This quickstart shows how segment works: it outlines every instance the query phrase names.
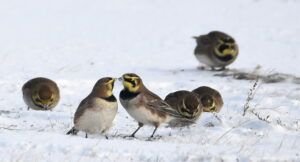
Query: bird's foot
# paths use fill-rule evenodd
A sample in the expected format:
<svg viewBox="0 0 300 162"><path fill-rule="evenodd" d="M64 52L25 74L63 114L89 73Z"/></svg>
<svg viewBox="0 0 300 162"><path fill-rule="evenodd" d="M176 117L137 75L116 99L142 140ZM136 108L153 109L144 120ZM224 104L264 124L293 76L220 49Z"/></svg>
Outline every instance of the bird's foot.
<svg viewBox="0 0 300 162"><path fill-rule="evenodd" d="M206 67L204 66L198 66L197 69L200 70L206 70Z"/></svg>
<svg viewBox="0 0 300 162"><path fill-rule="evenodd" d="M158 140L162 138L163 137L158 135L156 136L150 136L149 139L148 137L146 141L151 141Z"/></svg>
<svg viewBox="0 0 300 162"><path fill-rule="evenodd" d="M132 139L137 138L133 135L127 135L122 137L125 139Z"/></svg>
<svg viewBox="0 0 300 162"><path fill-rule="evenodd" d="M211 67L211 71L226 71L227 70L226 67L222 67L218 68L214 67Z"/></svg>

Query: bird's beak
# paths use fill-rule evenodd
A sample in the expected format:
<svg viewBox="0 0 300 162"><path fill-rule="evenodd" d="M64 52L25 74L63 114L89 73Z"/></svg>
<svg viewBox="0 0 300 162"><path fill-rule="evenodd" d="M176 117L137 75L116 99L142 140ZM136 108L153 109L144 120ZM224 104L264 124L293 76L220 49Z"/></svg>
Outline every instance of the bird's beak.
<svg viewBox="0 0 300 162"><path fill-rule="evenodd" d="M123 81L123 77L119 77L118 79L117 77L118 81L122 82Z"/></svg>
<svg viewBox="0 0 300 162"><path fill-rule="evenodd" d="M50 109L49 108L48 104L47 106L46 104L43 108L46 110Z"/></svg>
<svg viewBox="0 0 300 162"><path fill-rule="evenodd" d="M197 36L193 36L192 39L198 39L198 37Z"/></svg>

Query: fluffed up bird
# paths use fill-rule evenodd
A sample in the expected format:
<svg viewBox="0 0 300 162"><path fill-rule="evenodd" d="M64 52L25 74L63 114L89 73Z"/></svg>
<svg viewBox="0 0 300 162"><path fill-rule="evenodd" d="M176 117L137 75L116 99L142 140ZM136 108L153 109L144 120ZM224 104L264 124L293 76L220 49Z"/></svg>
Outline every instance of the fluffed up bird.
<svg viewBox="0 0 300 162"><path fill-rule="evenodd" d="M99 133L104 134L112 125L114 119L117 113L118 106L117 101L114 95L113 96L113 91L115 79L110 77L106 77L98 80L94 86L91 93L83 100L82 100L77 109L74 116L74 127L66 134L71 134L76 135L80 131L86 132L86 139L88 133Z"/></svg>
<svg viewBox="0 0 300 162"><path fill-rule="evenodd" d="M185 117L192 120L192 121L196 121L200 116L203 110L203 107L200 99L197 94L185 90L181 90L169 94L166 96L164 100L174 109L180 114ZM187 126L191 124L192 123L172 123L172 122L168 124L171 127L178 127Z"/></svg>
<svg viewBox="0 0 300 162"><path fill-rule="evenodd" d="M197 45L194 51L194 54L198 60L200 62L210 67L214 70L217 68L220 70L224 70L226 66L230 64L235 61L238 55L239 51L238 46L234 38L225 33L218 31L213 31L205 35L201 35L198 37L193 37L196 39Z"/></svg>
<svg viewBox="0 0 300 162"><path fill-rule="evenodd" d="M172 121L180 121L180 123L186 122L190 123L191 121L183 117L175 110L171 108L169 104L164 101L157 95L152 92L145 87L141 78L137 75L133 73L128 73L123 75L120 79L122 81L124 88L120 93L119 97L122 105L124 107L131 117L135 119L138 123L138 128L132 133L130 137L134 137L141 127L145 125L150 125L155 127L155 128L150 138L154 137L154 135L158 127L163 123L168 123Z"/></svg>
<svg viewBox="0 0 300 162"><path fill-rule="evenodd" d="M51 80L46 78L39 77L30 80L25 83L22 88L23 97L24 101L28 107L28 111L31 107L31 109L38 110L52 110L58 103L60 99L60 94L59 89L57 85L54 81Z"/></svg>
<svg viewBox="0 0 300 162"><path fill-rule="evenodd" d="M221 94L216 90L212 88L206 86L202 86L193 90L192 92L197 93L200 98L201 103L202 103L204 113L205 112L213 112L217 113L220 112L220 111L223 106L223 100Z"/></svg>

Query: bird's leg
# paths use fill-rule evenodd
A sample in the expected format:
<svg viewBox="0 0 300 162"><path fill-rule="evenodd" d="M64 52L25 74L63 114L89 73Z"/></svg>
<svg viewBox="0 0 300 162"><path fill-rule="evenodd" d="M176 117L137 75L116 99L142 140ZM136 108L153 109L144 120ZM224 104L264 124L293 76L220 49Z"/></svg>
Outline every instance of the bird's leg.
<svg viewBox="0 0 300 162"><path fill-rule="evenodd" d="M226 70L226 67L224 66L220 68L219 71L223 71Z"/></svg>
<svg viewBox="0 0 300 162"><path fill-rule="evenodd" d="M105 138L108 140L109 139L107 135L105 135Z"/></svg>
<svg viewBox="0 0 300 162"><path fill-rule="evenodd" d="M158 126L159 125L156 125L154 130L152 134L147 140L148 141L153 141L155 139L159 139L162 137L160 136L156 136L154 139L154 135L157 130Z"/></svg>
<svg viewBox="0 0 300 162"><path fill-rule="evenodd" d="M200 65L196 68L200 70L205 70L207 68L204 66Z"/></svg>
<svg viewBox="0 0 300 162"><path fill-rule="evenodd" d="M152 138L153 138L156 131L158 127L159 126L155 126L155 128L151 136L149 137Z"/></svg>
<svg viewBox="0 0 300 162"><path fill-rule="evenodd" d="M139 125L138 128L128 137L135 137L135 135L139 130L142 126L143 127L144 124L142 123L137 124Z"/></svg>
<svg viewBox="0 0 300 162"><path fill-rule="evenodd" d="M85 138L88 138L88 134L86 132Z"/></svg>
<svg viewBox="0 0 300 162"><path fill-rule="evenodd" d="M226 67L225 66L218 68L214 68L213 71L225 71L226 69Z"/></svg>
<svg viewBox="0 0 300 162"><path fill-rule="evenodd" d="M30 108L29 106L27 110L28 110L29 112Z"/></svg>

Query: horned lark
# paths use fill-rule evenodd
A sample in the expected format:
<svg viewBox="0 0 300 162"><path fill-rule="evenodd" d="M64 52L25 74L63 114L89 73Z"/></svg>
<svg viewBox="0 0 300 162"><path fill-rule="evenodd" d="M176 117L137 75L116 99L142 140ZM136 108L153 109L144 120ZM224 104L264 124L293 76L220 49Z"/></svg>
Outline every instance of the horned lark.
<svg viewBox="0 0 300 162"><path fill-rule="evenodd" d="M164 100L174 109L179 112L179 113L185 117L194 121L196 121L199 117L201 114L203 110L203 107L199 98L198 95L192 92L187 91L183 90L181 90L169 94L166 96ZM183 124L189 124L187 123L169 123L169 126L173 127L176 126L188 126Z"/></svg>
<svg viewBox="0 0 300 162"><path fill-rule="evenodd" d="M74 116L74 127L66 134L72 134L77 135L78 131L82 131L86 133L86 139L88 133L104 133L110 128L115 117L117 112L118 106L117 101L115 97L112 92L113 90L115 79L110 77L106 77L97 81L93 88L92 92L83 100L82 100L77 109Z"/></svg>
<svg viewBox="0 0 300 162"><path fill-rule="evenodd" d="M221 109L223 105L223 100L221 94L216 90L209 87L203 86L191 91L199 95L201 103L202 103L204 113L205 112L216 112L216 113L220 112Z"/></svg>
<svg viewBox="0 0 300 162"><path fill-rule="evenodd" d="M219 31L213 31L205 35L201 35L198 37L193 37L196 39L197 45L194 51L194 53L199 62L200 62L210 67L214 70L215 70L215 68L225 69L225 65L226 66L230 64L237 58L239 51L238 46L233 38L227 34L224 33Z"/></svg>
<svg viewBox="0 0 300 162"><path fill-rule="evenodd" d="M30 108L36 110L51 110L58 104L60 97L59 89L56 83L50 79L39 77L40 78L35 78L28 81L23 85L22 89L24 102L28 105L28 111Z"/></svg>
<svg viewBox="0 0 300 162"><path fill-rule="evenodd" d="M132 133L130 137L134 137L141 127L145 125L150 125L155 127L154 131L150 137L151 138L153 137L158 127L163 123L167 123L172 121L183 120L189 123L189 121L184 119L177 111L173 109L164 101L158 96L146 88L143 83L141 78L137 75L132 73L126 73L121 78L124 88L120 93L119 97L122 105L126 110L132 118L133 117L138 123L138 128Z"/></svg>

